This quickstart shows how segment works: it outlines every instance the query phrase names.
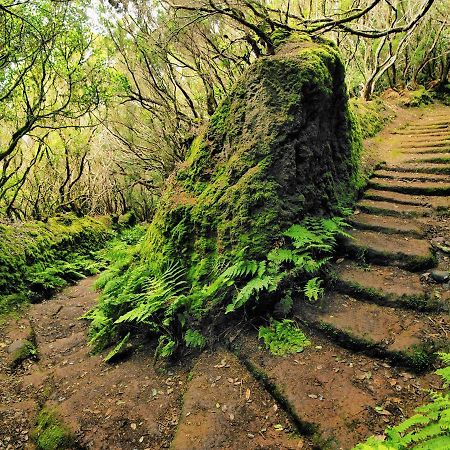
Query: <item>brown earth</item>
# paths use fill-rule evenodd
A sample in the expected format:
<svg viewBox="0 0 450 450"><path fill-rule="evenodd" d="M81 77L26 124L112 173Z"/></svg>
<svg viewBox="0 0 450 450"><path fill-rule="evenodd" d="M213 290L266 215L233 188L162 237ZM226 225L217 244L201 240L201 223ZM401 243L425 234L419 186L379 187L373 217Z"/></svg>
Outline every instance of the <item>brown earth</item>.
<svg viewBox="0 0 450 450"><path fill-rule="evenodd" d="M53 408L76 436L78 448L107 449L151 449L172 448L177 450L238 449L349 449L371 434L381 435L386 426L398 423L428 398L425 388L439 389L439 381L433 374L435 350L448 348L450 287L448 282L437 282L433 270L450 271L450 218L449 209L450 164L439 151L429 155L430 149L444 148L450 137L450 113L447 107L434 106L421 109L405 109L381 134L367 143L373 159L385 161L376 171L350 222L354 239L343 242L342 253L336 260L333 288L321 302L311 306L295 305L296 315L313 343L301 353L284 357L273 356L263 349L254 330L243 330L231 339L227 349L219 348L169 367L155 366L152 351L147 345L137 346L127 358L113 364L103 362L104 355L91 356L87 342L87 323L77 319L96 303L97 295L92 289L94 278L87 279L45 302L30 306L24 317L9 320L0 329L0 449L34 449L31 434L38 412L44 407ZM35 342L38 354L11 368L11 351L26 340ZM434 158L431 162L422 162L423 157Z"/></svg>

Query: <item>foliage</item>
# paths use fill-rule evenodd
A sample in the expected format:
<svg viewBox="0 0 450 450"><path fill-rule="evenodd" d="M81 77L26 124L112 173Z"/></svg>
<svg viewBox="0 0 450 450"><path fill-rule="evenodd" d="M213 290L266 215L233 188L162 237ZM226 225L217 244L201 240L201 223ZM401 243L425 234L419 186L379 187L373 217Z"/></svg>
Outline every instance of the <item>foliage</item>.
<svg viewBox="0 0 450 450"><path fill-rule="evenodd" d="M356 99L352 98L350 102L359 122L361 133L363 139L374 137L378 132L382 130L390 118L385 105L381 99L375 99L371 101L365 101L361 99Z"/></svg>
<svg viewBox="0 0 450 450"><path fill-rule="evenodd" d="M113 360L122 354L126 347L130 338L131 333L128 333L107 355L104 359L104 362L109 362Z"/></svg>
<svg viewBox="0 0 450 450"><path fill-rule="evenodd" d="M282 321L271 320L270 325L260 327L258 335L259 339L262 339L266 348L273 354L279 356L283 356L287 354L296 353L303 351L303 349L311 344L301 329L291 320L285 319Z"/></svg>
<svg viewBox="0 0 450 450"><path fill-rule="evenodd" d="M47 0L13 2L0 8L1 23L0 44L2 50L0 84L0 118L2 129L0 136L0 213L11 219L42 218L61 212L86 213L86 189L77 189L84 172L91 167L88 155L92 136L102 114L102 107L106 106L111 98L114 84L112 75L104 48L94 44L95 38L89 27L86 9L88 3L82 0L71 2L55 2Z"/></svg>
<svg viewBox="0 0 450 450"><path fill-rule="evenodd" d="M433 93L429 91L423 86L419 86L418 88L413 91L407 93L407 99L404 105L411 107L417 107L429 104L433 102Z"/></svg>
<svg viewBox="0 0 450 450"><path fill-rule="evenodd" d="M97 286L103 288L99 305L83 317L91 321L91 343L94 351L99 351L115 342L121 341L110 354L115 355L117 349L122 347L121 338L139 330L158 337L159 341L157 352L160 356L170 356L178 347L203 348L208 339L216 339L209 333L206 338L202 332L213 324L224 320L226 315L246 308L250 312L260 305L264 305L266 310L275 303L275 297L281 296L282 300L278 308L292 306L292 289L303 281L305 287L304 292L308 299L317 300L322 293L321 282L317 275L327 263L336 243L337 236L344 234L345 221L337 218L307 218L301 224L292 226L283 234L286 240L285 245L271 250L263 261L245 259L246 248L237 256L237 261L221 272L212 281L202 284L189 284L186 270L178 263L168 263L161 271L144 262L137 260L142 242L129 246L126 239L111 246L116 258L110 268L100 276Z"/></svg>
<svg viewBox="0 0 450 450"><path fill-rule="evenodd" d="M70 283L97 272L100 267L94 260L94 251L104 245L111 237L112 233L108 219L78 218L72 215L64 215L51 219L47 222L32 222L0 224L0 313L5 313L17 306L19 301L34 300L52 295L56 291Z"/></svg>
<svg viewBox="0 0 450 450"><path fill-rule="evenodd" d="M382 441L378 440L374 437L371 437L364 443L357 445L354 450L421 450L446 449L450 447L450 395L446 392L442 393L433 391L429 393L433 401L416 409L416 414L394 427L388 428L385 432L386 438ZM440 356L446 367L437 371L444 381L444 387L448 387L450 368L450 354L440 353Z"/></svg>
<svg viewBox="0 0 450 450"><path fill-rule="evenodd" d="M333 252L337 235L347 235L343 228L347 225L340 217L327 219L307 218L302 225L293 225L282 234L291 240L291 246L273 249L268 254L266 260L259 261L251 260L242 260L227 269L222 276L226 281L240 280L251 277L239 291L233 300L227 307L226 312L230 313L243 306L250 300L256 301L264 292L268 294L276 292L281 283L287 278L294 276L298 280L307 277L303 291L307 300L318 300L322 294L321 281L318 277L314 277L329 260L329 256Z"/></svg>

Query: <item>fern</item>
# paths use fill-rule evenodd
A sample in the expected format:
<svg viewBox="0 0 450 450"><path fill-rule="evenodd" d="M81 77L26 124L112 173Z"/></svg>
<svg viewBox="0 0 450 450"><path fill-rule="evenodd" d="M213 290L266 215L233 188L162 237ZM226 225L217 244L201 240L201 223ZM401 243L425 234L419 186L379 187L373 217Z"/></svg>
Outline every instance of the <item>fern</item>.
<svg viewBox="0 0 450 450"><path fill-rule="evenodd" d="M279 356L283 356L287 354L296 353L303 351L303 349L311 344L301 329L296 325L294 321L286 319L280 322L272 320L269 327L260 327L258 335L259 339L262 339L267 349L273 354Z"/></svg>
<svg viewBox="0 0 450 450"><path fill-rule="evenodd" d="M246 304L250 299L259 297L257 296L262 292L268 292L266 293L274 292L277 288L282 278L281 274L276 277L271 276L265 273L265 271L258 272L258 276L250 280L240 291L232 303L227 306L226 313L232 312Z"/></svg>
<svg viewBox="0 0 450 450"><path fill-rule="evenodd" d="M115 358L119 355L125 350L131 335L131 333L128 333L108 354L104 359L104 362L109 362Z"/></svg>
<svg viewBox="0 0 450 450"><path fill-rule="evenodd" d="M321 287L322 281L322 280L317 277L314 277L307 282L304 288L304 293L306 297L309 301L317 301L322 297L324 293L324 289Z"/></svg>
<svg viewBox="0 0 450 450"><path fill-rule="evenodd" d="M196 348L200 349L204 347L206 343L205 339L199 331L190 329L186 331L184 338L185 342L188 347Z"/></svg>
<svg viewBox="0 0 450 450"><path fill-rule="evenodd" d="M385 431L386 439L382 442L371 436L365 443L356 445L355 450L445 450L450 448L450 397L448 393L443 393L431 392L432 402L420 407L416 409L416 414L395 427L389 428ZM435 372L443 376L444 386L448 386L448 377L450 366L446 367ZM450 354L446 353L439 353L440 357L445 364L450 364Z"/></svg>
<svg viewBox="0 0 450 450"><path fill-rule="evenodd" d="M224 259L213 266L209 283L190 285L185 281L192 277L192 271L187 274L181 264L170 262L161 270L159 266L153 267L137 257L140 251L142 234L123 236L115 241L103 257L113 262L108 270L102 274L97 284L103 291L97 311L88 317L92 320L91 333L91 343L96 351L115 343L120 343L131 331L140 330L153 333L160 338L156 354L166 357L171 355L181 343L189 348L202 348L206 342L199 329L207 314L213 311L228 314L243 308L251 309L264 302L270 302L280 312L286 314L293 308L293 292L299 293L298 286L304 286L302 294L312 300L318 300L323 293L321 272L330 259L338 235L343 233L345 222L339 219L309 219L299 224L291 226L283 235L278 247L268 252L267 256L259 260L246 256L248 249L244 248L235 254L235 260L227 267Z"/></svg>
<svg viewBox="0 0 450 450"><path fill-rule="evenodd" d="M147 278L142 284L143 288L143 292L135 296L134 301L135 305L132 309L118 318L114 324L129 322L141 323L146 322L158 313L164 310L170 303L175 301L181 296L183 291L186 287L186 283L183 278L184 276L184 269L177 263L170 264L162 275L158 277Z"/></svg>
<svg viewBox="0 0 450 450"><path fill-rule="evenodd" d="M245 260L241 260L236 263L228 268L223 274L223 278L228 279L234 279L244 277L250 275L254 275L258 270L259 265L257 261L251 260L249 261Z"/></svg>

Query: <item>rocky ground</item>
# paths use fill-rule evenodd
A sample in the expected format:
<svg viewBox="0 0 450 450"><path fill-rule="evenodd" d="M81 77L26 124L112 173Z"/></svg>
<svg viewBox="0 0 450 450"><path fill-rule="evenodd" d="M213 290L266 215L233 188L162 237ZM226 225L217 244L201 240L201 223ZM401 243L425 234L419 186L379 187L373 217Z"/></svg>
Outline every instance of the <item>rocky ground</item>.
<svg viewBox="0 0 450 450"><path fill-rule="evenodd" d="M256 332L246 331L225 343L227 347L204 353L194 360L170 367L155 367L152 353L143 346L122 361L114 364L104 363L101 355L91 356L86 338L88 324L77 319L96 303L97 295L92 289L94 278L87 279L50 300L30 307L24 317L11 319L0 328L0 449L34 448L31 432L41 408L52 409L75 436L74 448L112 449L284 449L313 448L348 449L371 434L381 435L386 426L400 422L428 398L424 389L439 389L438 379L432 374L434 351L448 348L450 287L450 110L442 106L412 111L403 123L396 121L379 138L378 144L384 163L375 172L351 220L353 238L342 243L342 254L337 257L334 266L334 288L319 304L299 307L296 314L314 343L302 353L285 357L273 356L261 348ZM14 364L21 351L25 361Z"/></svg>

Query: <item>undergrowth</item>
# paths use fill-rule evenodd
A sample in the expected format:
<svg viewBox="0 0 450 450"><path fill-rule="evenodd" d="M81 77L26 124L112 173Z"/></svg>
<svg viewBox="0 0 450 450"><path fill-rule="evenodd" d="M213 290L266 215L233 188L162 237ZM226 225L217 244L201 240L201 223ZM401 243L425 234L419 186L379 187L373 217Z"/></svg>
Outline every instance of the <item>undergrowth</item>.
<svg viewBox="0 0 450 450"><path fill-rule="evenodd" d="M35 301L49 297L59 290L85 276L97 273L103 267L96 259L96 250L104 246L108 239L112 238L112 231L110 222L107 218L95 219L89 217L79 218L71 214L50 218L47 222L32 222L0 224L0 316L15 310L28 301Z"/></svg>
<svg viewBox="0 0 450 450"><path fill-rule="evenodd" d="M450 353L439 353L440 357L446 366L436 372L443 380L444 386L444 392L439 392L431 391L430 394L432 401L429 403L416 409L416 414L406 420L397 426L388 428L385 432L384 440L380 440L375 437L371 437L364 443L357 445L353 450L444 450L450 448L450 397L448 389L450 384Z"/></svg>
<svg viewBox="0 0 450 450"><path fill-rule="evenodd" d="M140 256L141 241L131 246L124 242L117 242L109 249L112 266L100 276L96 286L103 290L99 305L83 317L91 321L91 344L95 352L114 344L122 348L124 337L131 333L143 332L158 339L156 354L166 358L182 347L201 348L214 339L214 329L225 322L242 317L243 312L249 316L262 309L266 313L274 308L286 315L292 310L294 299L303 298L316 301L323 293L321 275L334 250L337 236L344 234L345 222L340 218L307 218L301 224L293 225L283 233L283 239L260 260L246 258L247 247L235 255L235 260L224 269L218 268L211 280L200 286L189 283L186 270L179 261L169 261L160 269L156 269Z"/></svg>
<svg viewBox="0 0 450 450"><path fill-rule="evenodd" d="M265 348L269 350L274 355L279 356L283 356L287 354L298 353L303 351L305 347L311 345L311 343L301 329L291 320L285 319L281 321L270 320L270 326L261 326L259 330L258 337L263 340Z"/></svg>

